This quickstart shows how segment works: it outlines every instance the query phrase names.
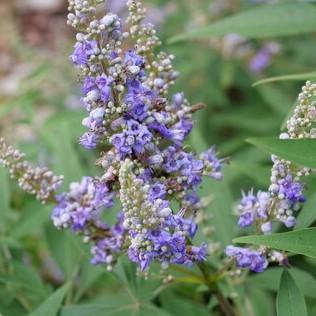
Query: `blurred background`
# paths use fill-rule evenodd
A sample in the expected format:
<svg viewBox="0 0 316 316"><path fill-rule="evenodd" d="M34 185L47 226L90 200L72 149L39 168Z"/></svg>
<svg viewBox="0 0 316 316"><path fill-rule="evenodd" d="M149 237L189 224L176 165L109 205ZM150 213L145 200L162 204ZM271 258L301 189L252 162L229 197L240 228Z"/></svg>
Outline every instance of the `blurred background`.
<svg viewBox="0 0 316 316"><path fill-rule="evenodd" d="M148 11L148 20L155 24L163 42L162 49L175 55L175 67L181 75L173 90L185 91L187 98L194 104L202 101L207 107L195 115L196 127L187 145L200 152L215 143L222 157L231 157L231 162L225 171L225 180L220 183L205 182L201 192L212 200L209 206L209 220L214 229L214 236L219 243L208 242L213 251L220 249L231 242L232 237L237 234L233 209L242 189L263 188L269 184L269 157L245 142L248 137L265 136L277 136L283 123L296 101L302 82L298 81L285 81L251 87L254 82L267 77L312 71L316 68L315 49L315 34L311 34L264 40L248 40L235 34L228 34L223 37L168 44L167 39L173 36L210 23L229 15L269 1L207 0L144 0ZM66 25L67 5L66 0L0 0L0 135L20 148L34 164L47 165L57 173L65 175L65 186L85 175L96 175L101 173L93 164L98 153L88 152L79 147L77 140L84 130L80 123L85 114L80 101L81 93L76 71L68 60L75 40L72 29ZM41 205L21 192L14 183L10 182L6 171L0 168L0 312L4 316L26 315L33 311L57 289L71 279L71 290L67 292L66 303L71 305L95 302L103 302L114 294L118 301L128 301L128 296L122 282L102 267L90 267L88 255L85 248L75 237L55 230L49 219L51 207ZM192 308L200 310L199 315L205 315L200 293L189 286L180 288L173 287L172 293L165 291L155 299L156 306L162 306L172 315L178 315L173 304L185 296L187 313ZM256 295L254 301L269 297L263 284L257 288L245 288L246 294L234 289L236 295ZM125 15L125 0L108 1L107 6L113 11ZM256 312L254 306L248 307L255 313L246 315L274 315L268 299L264 310ZM140 286L144 292L155 285L152 280ZM66 308L61 315L89 315L71 311ZM153 311L148 310L144 315L156 315ZM93 316L110 314L95 312ZM267 285L272 294L274 289Z"/></svg>

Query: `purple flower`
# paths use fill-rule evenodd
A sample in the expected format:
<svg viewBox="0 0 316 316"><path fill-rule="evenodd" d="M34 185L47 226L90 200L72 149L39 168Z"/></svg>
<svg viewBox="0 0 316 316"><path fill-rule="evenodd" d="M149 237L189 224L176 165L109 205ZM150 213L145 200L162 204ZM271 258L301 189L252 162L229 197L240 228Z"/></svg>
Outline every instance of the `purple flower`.
<svg viewBox="0 0 316 316"><path fill-rule="evenodd" d="M86 78L85 76L83 83L82 90L84 94L85 95L89 94L88 93L96 88L96 82L94 77L88 76Z"/></svg>
<svg viewBox="0 0 316 316"><path fill-rule="evenodd" d="M111 93L111 86L113 82L113 80L112 78L105 75L106 74L101 74L103 75L97 77L96 80L97 87L99 88L101 93L101 97L102 101L106 102L109 101Z"/></svg>
<svg viewBox="0 0 316 316"><path fill-rule="evenodd" d="M87 41L77 42L74 47L75 48L73 54L71 55L71 59L74 64L80 66L86 66L88 63L89 59L91 55L95 54L96 49L98 49L98 45L96 41L94 40L89 40Z"/></svg>
<svg viewBox="0 0 316 316"><path fill-rule="evenodd" d="M253 212L251 211L243 211L245 212L241 213L238 221L238 225L241 227L246 227L251 225L254 221L255 217Z"/></svg>
<svg viewBox="0 0 316 316"><path fill-rule="evenodd" d="M114 145L117 151L122 158L126 157L126 155L134 153L138 155L145 152L145 146L149 144L152 139L152 135L149 131L146 126L140 124L134 120L128 120L125 125L125 129L123 133L114 134L111 138L110 142Z"/></svg>
<svg viewBox="0 0 316 316"><path fill-rule="evenodd" d="M217 153L215 147L212 147L206 151L200 155L200 156L203 161L205 165L205 171L206 175L218 180L223 178L222 169L222 164L224 160L221 160L217 158Z"/></svg>
<svg viewBox="0 0 316 316"><path fill-rule="evenodd" d="M258 251L250 250L252 249L231 246L227 246L225 250L226 255L235 259L236 263L237 266L241 268L246 268L252 271L257 272L262 272L267 268L268 264L268 262L264 255Z"/></svg>
<svg viewBox="0 0 316 316"><path fill-rule="evenodd" d="M149 194L149 198L152 202L153 201L159 198L163 199L164 198L166 193L166 189L164 185L160 183L155 183L150 189Z"/></svg>
<svg viewBox="0 0 316 316"><path fill-rule="evenodd" d="M97 129L97 128L102 126L105 110L102 108L96 108L90 112L89 117L85 118L82 122L83 126L87 127L91 129Z"/></svg>
<svg viewBox="0 0 316 316"><path fill-rule="evenodd" d="M181 93L177 93L173 95L172 100L172 104L175 108L176 109L181 108L179 107L183 106L185 100L184 95L184 94L182 91Z"/></svg>
<svg viewBox="0 0 316 316"><path fill-rule="evenodd" d="M261 50L252 58L249 64L249 66L250 70L255 73L259 73L266 69L267 67L270 63L271 56L268 51L267 53L265 50Z"/></svg>
<svg viewBox="0 0 316 316"><path fill-rule="evenodd" d="M55 226L60 227L71 226L74 231L86 229L85 228L89 220L97 224L100 220L100 213L102 208L109 208L113 206L113 195L105 184L101 183L94 179L89 177L84 177L80 183L71 183L69 192L63 193L57 197L58 203L54 209L52 216Z"/></svg>
<svg viewBox="0 0 316 316"><path fill-rule="evenodd" d="M278 189L277 194L286 197L284 198L292 203L301 202L305 202L305 198L303 194L303 190L304 188L302 184L298 182L294 182L293 179L292 175L287 175L285 178L278 181L279 188Z"/></svg>
<svg viewBox="0 0 316 316"><path fill-rule="evenodd" d="M87 132L81 136L80 141L79 141L82 146L87 149L93 149L96 147L100 140L100 136L95 134L96 133L91 132Z"/></svg>
<svg viewBox="0 0 316 316"><path fill-rule="evenodd" d="M117 217L117 223L111 227L109 235L111 237L104 238L97 241L95 245L91 250L92 255L91 264L103 264L112 265L116 260L117 255L122 251L122 247L124 239L124 235L125 231L122 225L123 219L123 214L119 213Z"/></svg>

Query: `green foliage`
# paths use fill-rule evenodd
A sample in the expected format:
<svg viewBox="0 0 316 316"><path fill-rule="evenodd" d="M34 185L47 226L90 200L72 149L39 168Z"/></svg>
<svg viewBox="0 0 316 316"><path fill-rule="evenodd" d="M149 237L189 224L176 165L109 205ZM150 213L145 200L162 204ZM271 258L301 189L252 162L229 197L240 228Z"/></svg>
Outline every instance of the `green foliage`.
<svg viewBox="0 0 316 316"><path fill-rule="evenodd" d="M277 316L294 316L296 315L307 316L307 312L305 302L303 296L289 272L285 269L281 276L280 285L277 298Z"/></svg>
<svg viewBox="0 0 316 316"><path fill-rule="evenodd" d="M282 233L277 233L269 235L258 235L239 237L232 240L236 243L244 243L256 245L262 245L273 248L307 256L314 258L316 258L316 228L308 228Z"/></svg>
<svg viewBox="0 0 316 316"><path fill-rule="evenodd" d="M309 139L295 140L289 139L283 140L275 138L252 138L247 141L256 146L267 153L274 154L280 157L298 164L304 166L312 168L316 168L316 158L314 154L316 151L316 141L313 139Z"/></svg>
<svg viewBox="0 0 316 316"><path fill-rule="evenodd" d="M44 316L42 315L49 316L57 316L59 310L66 295L69 288L69 284L67 283L60 288L49 297L33 312L32 312L30 316Z"/></svg>
<svg viewBox="0 0 316 316"><path fill-rule="evenodd" d="M225 18L208 26L194 30L185 34L176 36L169 41L172 43L182 40L215 36L221 36L233 32L249 38L260 38L282 36L287 36L305 33L314 32L316 28L316 8L310 4L294 3L282 3L284 4L266 5L257 7Z"/></svg>
<svg viewBox="0 0 316 316"><path fill-rule="evenodd" d="M279 81L294 80L304 81L314 79L316 76L316 72L309 72L307 73L290 74L286 75L278 76L262 79L258 81L254 82L252 86L257 86L263 84L275 82Z"/></svg>

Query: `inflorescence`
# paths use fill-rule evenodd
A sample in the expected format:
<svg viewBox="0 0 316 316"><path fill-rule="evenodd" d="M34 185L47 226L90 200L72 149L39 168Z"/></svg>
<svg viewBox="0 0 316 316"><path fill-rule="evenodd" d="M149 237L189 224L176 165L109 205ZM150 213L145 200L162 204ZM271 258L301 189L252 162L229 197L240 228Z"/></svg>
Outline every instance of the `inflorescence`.
<svg viewBox="0 0 316 316"><path fill-rule="evenodd" d="M63 176L57 176L53 174L53 172L44 167L34 167L27 161L23 160L24 154L11 146L8 146L2 137L0 140L0 163L9 170L10 176L13 179L17 179L21 189L27 193L36 195L36 198L43 203L51 202L55 201L55 197L56 191L60 188L63 183Z"/></svg>
<svg viewBox="0 0 316 316"><path fill-rule="evenodd" d="M271 183L268 191L260 191L255 194L252 190L244 194L238 206L239 219L238 223L241 228L254 226L258 234L268 234L272 232L273 222L280 222L288 228L294 227L296 223L296 214L301 208L306 199L304 193L304 185L301 178L310 174L312 169L300 166L294 163L273 155L272 160L273 164L271 172ZM280 134L280 139L291 139L316 138L316 130L313 125L316 119L316 103L313 99L316 94L316 84L307 81L298 98L298 103L292 115L287 122L287 127L286 131ZM269 261L284 265L288 263L285 254L262 247L257 250L230 246L226 248L226 254L235 259L237 266L260 272L267 267Z"/></svg>
<svg viewBox="0 0 316 316"><path fill-rule="evenodd" d="M121 254L127 254L130 260L138 264L142 271L147 270L152 261L159 262L164 270L171 264L182 264L189 265L206 259L207 245L194 246L191 242L197 230L196 214L203 206L197 192L203 176L208 176L218 180L222 178L222 163L213 147L201 154L197 155L184 149L184 142L193 127L192 114L202 106L191 106L182 93L177 93L170 97L168 92L178 75L172 65L174 56L161 52L155 55L154 51L160 43L153 26L143 21L146 11L138 0L127 0L128 16L125 22L113 13L102 13L104 0L70 0L68 22L77 31L74 51L70 58L80 72L83 95L82 101L89 115L81 122L88 130L80 139L80 144L87 149L93 149L99 146L106 148L96 163L104 169L104 174L98 178L84 177L80 183L71 183L70 191L56 196L57 203L52 216L54 224L59 228L69 228L82 235L85 241L92 243L92 264L106 264L110 270ZM113 226L104 221L104 211L110 208L116 203L120 204L120 211Z"/></svg>

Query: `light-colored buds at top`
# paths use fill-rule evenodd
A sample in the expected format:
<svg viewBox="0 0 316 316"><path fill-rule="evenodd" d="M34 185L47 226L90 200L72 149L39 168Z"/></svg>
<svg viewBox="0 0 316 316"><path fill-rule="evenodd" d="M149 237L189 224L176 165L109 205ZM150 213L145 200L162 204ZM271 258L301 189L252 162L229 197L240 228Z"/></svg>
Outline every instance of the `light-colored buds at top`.
<svg viewBox="0 0 316 316"><path fill-rule="evenodd" d="M100 23L106 26L107 27L111 26L117 19L117 15L110 13L106 14L100 21Z"/></svg>

